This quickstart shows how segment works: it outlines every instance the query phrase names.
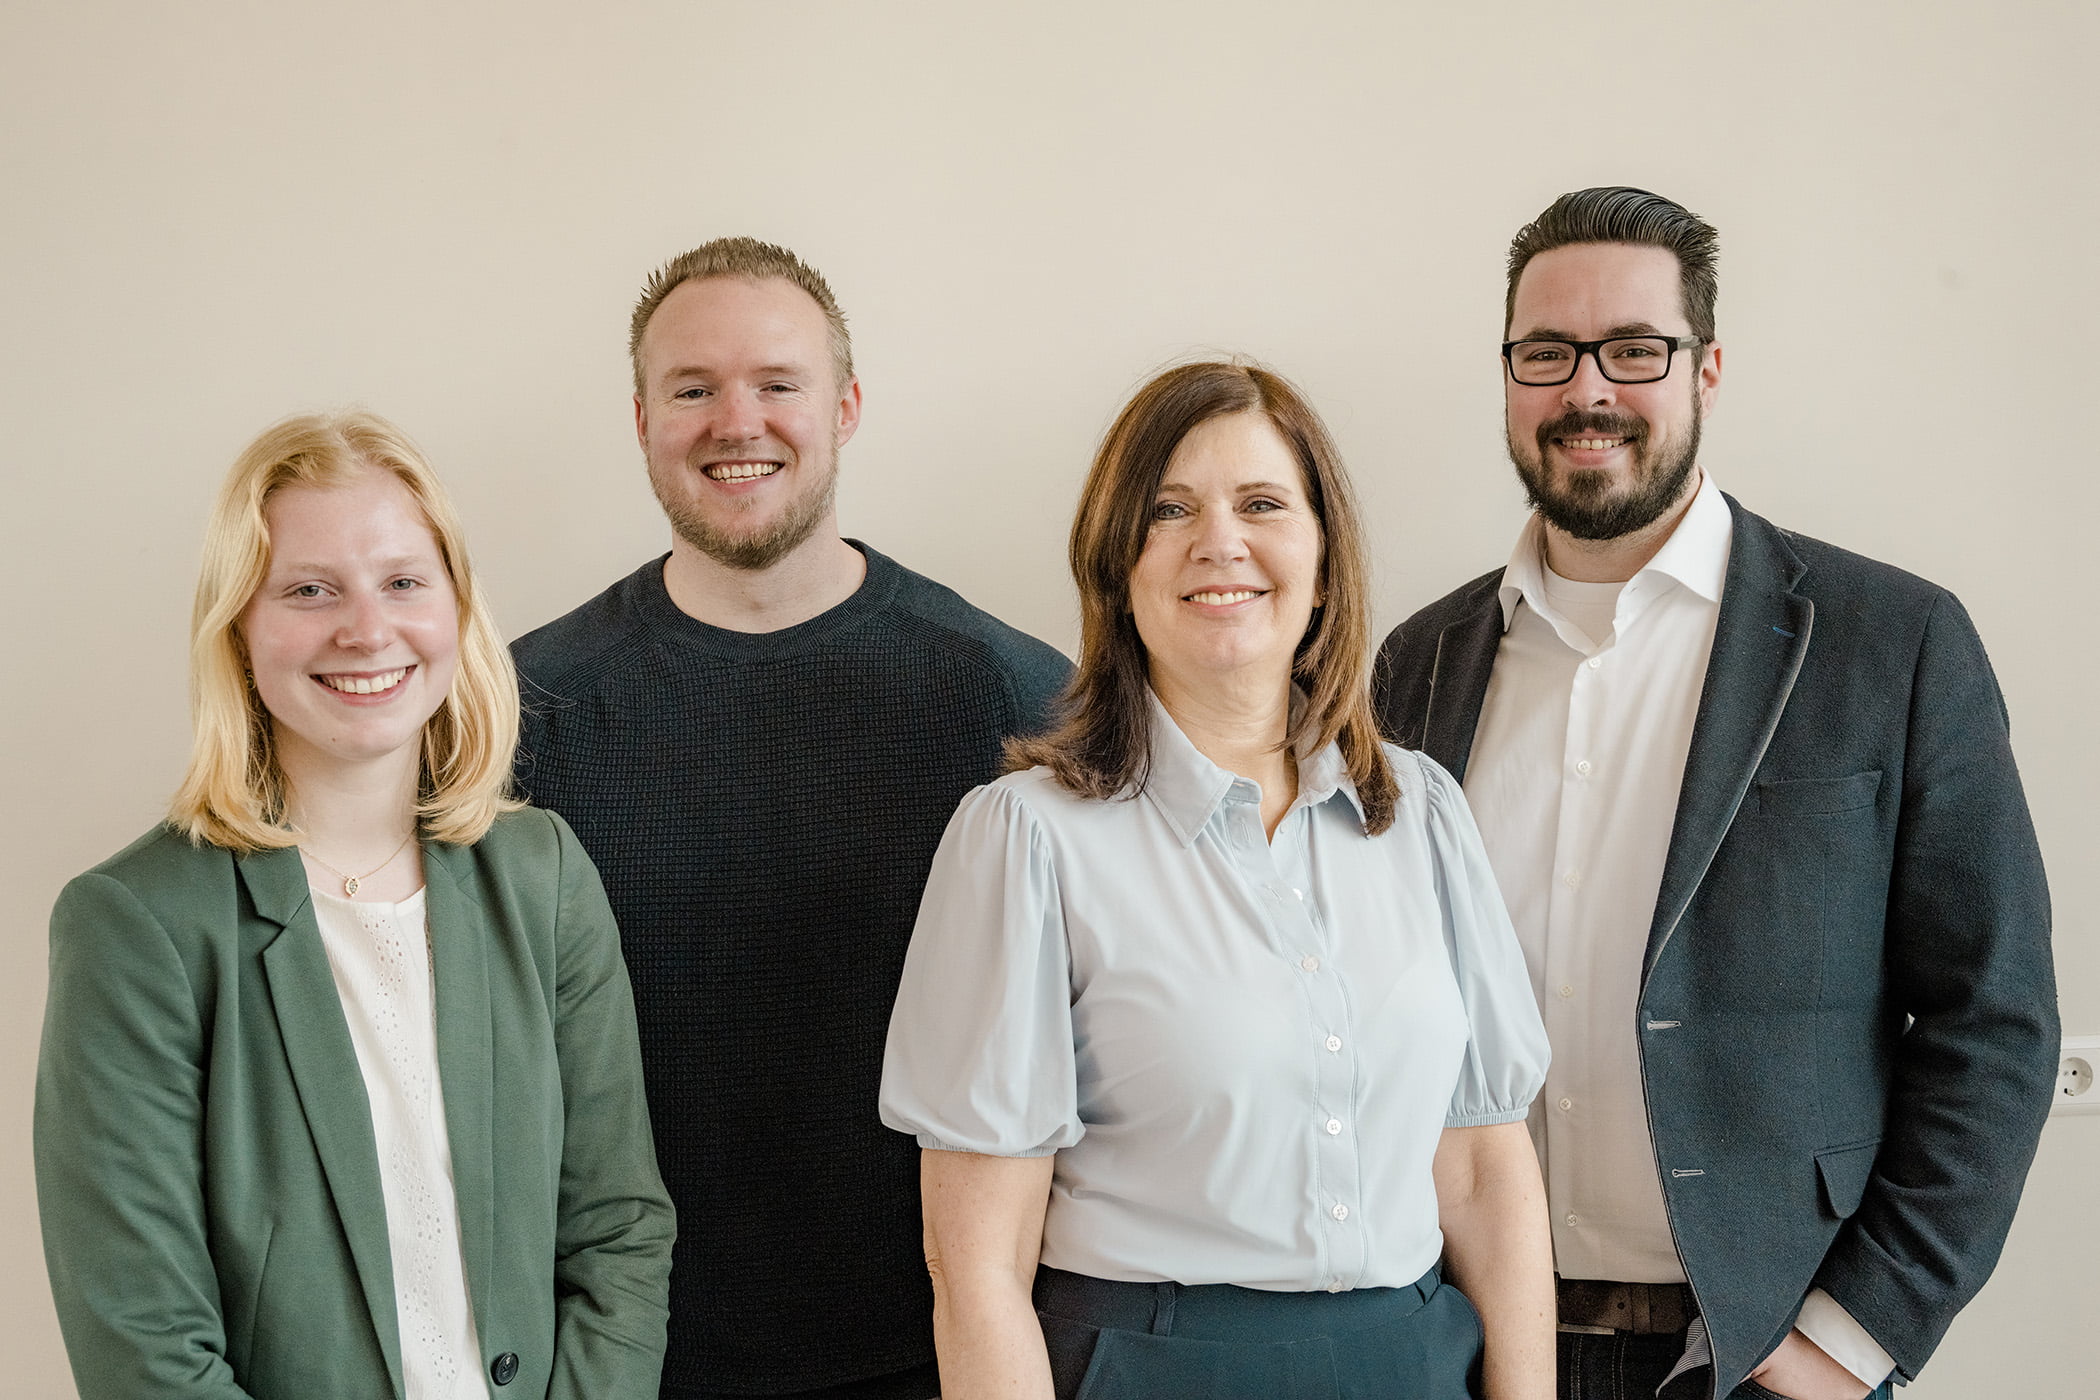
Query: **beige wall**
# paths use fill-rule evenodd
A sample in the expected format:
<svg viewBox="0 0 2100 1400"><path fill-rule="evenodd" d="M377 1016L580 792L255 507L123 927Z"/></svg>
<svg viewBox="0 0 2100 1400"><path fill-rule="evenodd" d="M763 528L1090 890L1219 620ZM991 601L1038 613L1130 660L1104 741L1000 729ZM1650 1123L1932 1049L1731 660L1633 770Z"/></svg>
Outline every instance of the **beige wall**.
<svg viewBox="0 0 2100 1400"><path fill-rule="evenodd" d="M1707 457L1721 483L1773 519L1939 578L1967 600L1998 664L2055 885L2066 1029L2099 1032L2093 637L2083 578L2095 519L2095 122L2100 14L2088 3L1709 3L1640 8L1559 3L831 4L385 0L352 4L15 2L0 17L0 421L5 423L5 868L0 870L0 1300L10 1396L71 1395L40 1262L26 1132L49 906L61 882L152 822L184 753L183 632L206 498L241 443L282 412L362 401L418 434L454 484L505 628L514 634L567 609L663 546L632 443L622 341L629 298L654 262L710 235L746 231L790 243L827 271L853 319L868 399L841 493L847 529L1065 648L1075 639L1061 536L1091 443L1132 383L1163 361L1213 347L1255 353L1307 384L1356 467L1376 533L1383 624L1503 559L1521 510L1498 444L1499 259L1511 231L1563 189L1628 181L1675 195L1721 228L1727 378ZM2054 1122L2001 1269L1912 1395L2084 1394L2100 1257L2100 1117Z"/></svg>

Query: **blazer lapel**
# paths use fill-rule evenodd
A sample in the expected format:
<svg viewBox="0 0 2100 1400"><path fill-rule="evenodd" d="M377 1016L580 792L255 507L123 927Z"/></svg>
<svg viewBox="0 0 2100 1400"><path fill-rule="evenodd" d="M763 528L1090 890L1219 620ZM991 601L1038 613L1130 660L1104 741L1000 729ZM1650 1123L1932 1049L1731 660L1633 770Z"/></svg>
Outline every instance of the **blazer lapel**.
<svg viewBox="0 0 2100 1400"><path fill-rule="evenodd" d="M1422 750L1463 782L1499 644L1504 630L1499 594L1500 574L1488 581L1468 604L1465 612L1439 633L1420 742Z"/></svg>
<svg viewBox="0 0 2100 1400"><path fill-rule="evenodd" d="M296 849L261 852L241 859L238 868L259 916L281 927L260 955L277 1024L298 1096L350 1250L396 1397L404 1395L386 1213L370 1111L362 1075L315 918L302 864Z"/></svg>
<svg viewBox="0 0 2100 1400"><path fill-rule="evenodd" d="M469 1293L485 1336L492 1321L485 1311L492 1287L495 1193L493 1177L493 1041L485 910L472 891L472 854L463 848L429 841L423 846L427 913L435 983L434 996L439 1071Z"/></svg>
<svg viewBox="0 0 2100 1400"><path fill-rule="evenodd" d="M1781 717L1809 648L1814 610L1812 600L1793 591L1807 569L1777 529L1724 496L1734 517L1730 560L1655 912L1649 933L1643 975L1645 981L1675 931L1732 822Z"/></svg>

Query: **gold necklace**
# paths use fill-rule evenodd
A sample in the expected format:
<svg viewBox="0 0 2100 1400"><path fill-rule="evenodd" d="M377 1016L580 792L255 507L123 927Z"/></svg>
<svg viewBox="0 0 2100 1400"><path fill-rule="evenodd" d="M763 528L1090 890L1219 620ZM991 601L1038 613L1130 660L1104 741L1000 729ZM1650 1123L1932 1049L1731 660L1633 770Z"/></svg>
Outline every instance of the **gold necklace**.
<svg viewBox="0 0 2100 1400"><path fill-rule="evenodd" d="M371 878L392 863L406 847L416 834L416 828L412 825L410 831L388 857L377 866L361 875L352 875L338 869L321 858L309 848L301 846L302 853L342 880L343 892L346 898L355 898L363 880Z"/></svg>

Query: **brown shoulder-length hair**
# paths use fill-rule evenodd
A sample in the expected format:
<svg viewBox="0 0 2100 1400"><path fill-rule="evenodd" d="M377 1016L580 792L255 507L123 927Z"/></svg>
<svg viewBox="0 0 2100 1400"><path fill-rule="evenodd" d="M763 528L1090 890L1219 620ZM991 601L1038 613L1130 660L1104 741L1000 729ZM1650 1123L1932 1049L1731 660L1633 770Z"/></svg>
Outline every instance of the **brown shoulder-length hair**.
<svg viewBox="0 0 2100 1400"><path fill-rule="evenodd" d="M1296 456L1324 535L1320 585L1325 597L1297 648L1292 675L1308 699L1284 745L1305 753L1337 742L1373 835L1391 826L1398 788L1380 743L1369 694L1370 570L1355 497L1339 453L1319 417L1294 385L1265 368L1238 362L1201 362L1169 369L1142 386L1111 426L1096 453L1072 528L1068 554L1083 612L1079 665L1060 702L1060 722L1047 735L1009 740L1005 757L1010 771L1043 764L1070 791L1101 800L1142 790L1150 769L1150 721L1147 654L1131 612L1130 581L1148 537L1155 498L1169 460L1188 433L1213 418L1248 412L1264 415Z"/></svg>

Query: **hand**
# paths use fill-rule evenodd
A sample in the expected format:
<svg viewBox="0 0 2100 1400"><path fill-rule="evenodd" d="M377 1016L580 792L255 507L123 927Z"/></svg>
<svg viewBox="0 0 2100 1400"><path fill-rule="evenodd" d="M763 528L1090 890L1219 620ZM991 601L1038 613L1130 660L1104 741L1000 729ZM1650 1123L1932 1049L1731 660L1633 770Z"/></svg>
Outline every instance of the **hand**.
<svg viewBox="0 0 2100 1400"><path fill-rule="evenodd" d="M1750 1380L1787 1400L1865 1400L1872 1390L1797 1329L1790 1332L1777 1349L1750 1373Z"/></svg>

